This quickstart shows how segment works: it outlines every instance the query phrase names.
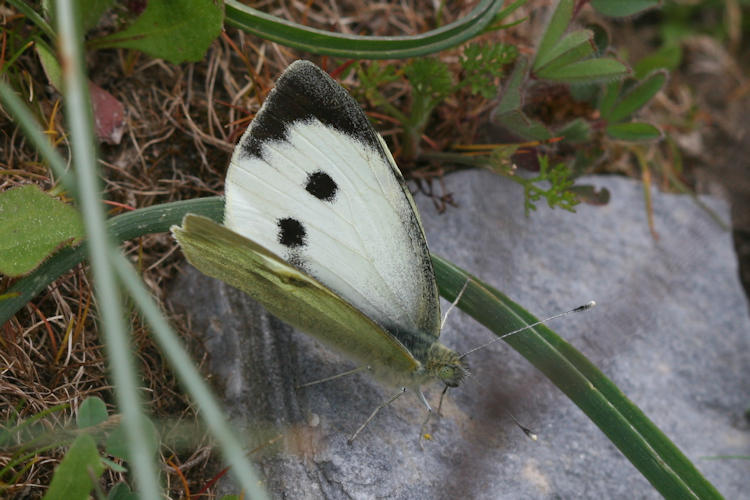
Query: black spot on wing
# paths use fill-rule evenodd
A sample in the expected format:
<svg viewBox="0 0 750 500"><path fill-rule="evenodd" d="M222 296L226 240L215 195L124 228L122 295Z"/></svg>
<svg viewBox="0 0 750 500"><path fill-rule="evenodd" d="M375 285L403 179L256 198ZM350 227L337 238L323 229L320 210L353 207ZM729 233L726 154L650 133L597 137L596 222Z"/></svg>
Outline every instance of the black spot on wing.
<svg viewBox="0 0 750 500"><path fill-rule="evenodd" d="M338 188L336 182L327 174L321 171L317 171L308 175L305 188L310 194L323 201L332 202L335 198Z"/></svg>
<svg viewBox="0 0 750 500"><path fill-rule="evenodd" d="M306 235L306 231L301 222L293 218L289 217L277 220L277 227L279 228L278 237L278 242L288 248L294 248L304 246L306 243L305 239Z"/></svg>
<svg viewBox="0 0 750 500"><path fill-rule="evenodd" d="M381 145L375 131L358 103L335 81L325 72L309 61L300 60L291 64L278 79L275 87L271 92L250 126L250 132L240 146L244 156L262 157L263 143L286 140L289 126L298 121L304 122L316 119L326 125L346 134L376 150L381 150Z"/></svg>

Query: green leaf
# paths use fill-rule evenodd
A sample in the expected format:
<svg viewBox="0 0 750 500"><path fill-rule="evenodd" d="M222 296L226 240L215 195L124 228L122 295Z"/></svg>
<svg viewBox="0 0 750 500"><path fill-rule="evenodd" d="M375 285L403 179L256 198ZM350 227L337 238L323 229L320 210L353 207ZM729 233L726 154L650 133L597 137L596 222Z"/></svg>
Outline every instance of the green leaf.
<svg viewBox="0 0 750 500"><path fill-rule="evenodd" d="M578 82L585 83L601 80L610 80L627 74L628 68L617 60L609 58L601 58L599 59L590 59L577 62L561 67L557 67L545 69L539 72L537 76L544 79L565 83L574 83Z"/></svg>
<svg viewBox="0 0 750 500"><path fill-rule="evenodd" d="M570 62L581 59L595 52L591 42L593 36L593 32L588 30L579 30L568 34L546 52L543 56L539 55L534 64L533 71L538 71L562 56L569 53L583 54Z"/></svg>
<svg viewBox="0 0 750 500"><path fill-rule="evenodd" d="M130 488L127 484L123 482L119 482L110 490L107 496L107 500L138 500L138 495L130 489Z"/></svg>
<svg viewBox="0 0 750 500"><path fill-rule="evenodd" d="M107 438L105 449L107 454L114 457L122 459L127 461L129 455L127 441L127 433L123 426L120 425L111 432Z"/></svg>
<svg viewBox="0 0 750 500"><path fill-rule="evenodd" d="M677 68L681 62L682 58L682 50L679 44L664 46L644 57L634 65L634 78L641 79L653 71L659 69L664 69L671 71Z"/></svg>
<svg viewBox="0 0 750 500"><path fill-rule="evenodd" d="M609 33L605 27L598 23L590 23L585 27L594 33L592 41L595 47L595 52L597 57L601 57L609 47L610 41Z"/></svg>
<svg viewBox="0 0 750 500"><path fill-rule="evenodd" d="M57 58L50 47L43 41L38 38L35 41L35 48L39 59L45 74L49 82L56 90L61 91L62 87L62 71Z"/></svg>
<svg viewBox="0 0 750 500"><path fill-rule="evenodd" d="M588 121L581 118L576 118L556 131L554 135L563 137L566 142L573 143L579 143L589 141L591 137L591 126Z"/></svg>
<svg viewBox="0 0 750 500"><path fill-rule="evenodd" d="M600 13L607 16L616 17L622 17L634 15L644 10L658 6L661 3L660 0L592 0L591 5Z"/></svg>
<svg viewBox="0 0 750 500"><path fill-rule="evenodd" d="M529 119L521 110L523 102L521 87L525 79L528 60L521 56L517 61L513 71L504 88L498 105L491 114L491 121L496 124L501 125L521 138L529 140L545 140L551 138L551 133L542 123Z"/></svg>
<svg viewBox="0 0 750 500"><path fill-rule="evenodd" d="M83 401L78 410L76 421L77 427L80 429L93 426L105 421L108 417L106 405L99 397L88 397Z"/></svg>
<svg viewBox="0 0 750 500"><path fill-rule="evenodd" d="M528 60L524 57L519 57L515 65L512 74L506 83L499 103L493 112L493 115L501 115L516 110L520 110L523 102L522 97L521 87L526 77L526 71L528 64Z"/></svg>
<svg viewBox="0 0 750 500"><path fill-rule="evenodd" d="M188 61L201 61L210 43L221 33L224 17L222 4L213 0L162 0L148 2L146 9L127 29L90 42L90 48L127 48L136 49L158 58L162 58L176 64Z"/></svg>
<svg viewBox="0 0 750 500"><path fill-rule="evenodd" d="M78 244L85 234L79 212L75 208L49 196L34 185L26 185L0 193L0 217L3 222L0 226L0 273L10 276L17 276L30 272L55 251L65 246Z"/></svg>
<svg viewBox="0 0 750 500"><path fill-rule="evenodd" d="M661 131L656 127L648 123L640 122L629 122L627 123L618 123L610 125L606 127L606 132L608 136L614 139L629 141L651 141L661 139L662 135Z"/></svg>
<svg viewBox="0 0 750 500"><path fill-rule="evenodd" d="M572 17L574 5L574 0L560 0L547 26L537 49L536 59L532 67L537 70L537 60L548 60L548 56L567 29Z"/></svg>
<svg viewBox="0 0 750 500"><path fill-rule="evenodd" d="M92 477L97 479L102 475L104 468L99 456L94 438L87 434L81 434L75 440L56 469L48 490L44 496L44 500L87 500L93 487Z"/></svg>
<svg viewBox="0 0 750 500"><path fill-rule="evenodd" d="M540 122L529 118L520 110L513 110L513 111L499 115L494 116L492 122L501 125L519 137L526 140L545 140L550 139L552 135L548 128Z"/></svg>
<svg viewBox="0 0 750 500"><path fill-rule="evenodd" d="M614 80L605 85L604 87L597 106L600 112L601 116L607 116L614 107L619 96L622 85L622 80Z"/></svg>
<svg viewBox="0 0 750 500"><path fill-rule="evenodd" d="M127 432L124 425L120 424L108 435L105 446L107 454L124 460L129 462L129 449ZM159 434L155 426L151 420L147 418L145 421L145 428L148 442L151 446L151 452L155 453L159 444Z"/></svg>
<svg viewBox="0 0 750 500"><path fill-rule="evenodd" d="M536 203L543 198L547 201L549 207L554 208L558 207L575 213L574 207L578 204L578 198L568 190L573 184L572 172L564 163L560 162L550 166L549 156L538 154L539 172L535 177L512 176L511 178L523 186L524 190L524 200L525 212L528 217L531 210L536 210Z"/></svg>
<svg viewBox="0 0 750 500"><path fill-rule="evenodd" d="M667 75L666 71L658 71L648 77L630 89L614 107L611 112L601 116L611 123L619 122L627 118L648 103L663 86L667 79Z"/></svg>
<svg viewBox="0 0 750 500"><path fill-rule="evenodd" d="M553 72L558 68L560 68L588 58L595 52L593 46L590 42L588 43L581 44L562 54L552 60L541 69L542 72L548 73ZM539 73L536 74L538 77Z"/></svg>

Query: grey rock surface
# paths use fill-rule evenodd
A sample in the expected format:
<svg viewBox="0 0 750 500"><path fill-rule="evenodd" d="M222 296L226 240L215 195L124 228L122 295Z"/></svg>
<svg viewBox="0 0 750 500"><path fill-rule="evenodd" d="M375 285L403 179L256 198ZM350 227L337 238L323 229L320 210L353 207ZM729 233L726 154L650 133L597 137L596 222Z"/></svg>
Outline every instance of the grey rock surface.
<svg viewBox="0 0 750 500"><path fill-rule="evenodd" d="M750 454L750 429L743 412L750 404L750 321L747 301L741 288L730 234L721 230L689 197L653 192L654 221L660 238L655 241L648 229L641 183L616 177L592 177L584 181L611 190L611 203L600 207L580 205L575 214L543 207L525 218L521 190L516 184L487 172L471 171L448 176L445 183L458 205L439 215L428 198L416 195L431 250L484 279L539 317L596 299L598 306L591 312L552 322L549 326L584 353L667 434L727 498L740 498L750 490L750 471L747 460L709 458L717 456ZM256 439L248 441L248 450L281 433L283 437L256 458L272 495L279 498L515 499L520 498L658 498L658 494L582 412L518 354L502 343L471 355L472 377L445 399L442 418L433 420L428 428L434 438L421 449L417 441L425 410L410 392L382 411L350 447L345 438L392 392L361 373L299 390L294 385L343 372L354 365L285 325L243 294L186 266L168 299L176 309L189 316L193 332L203 339L207 356L206 370L222 393L228 415ZM460 352L492 339L491 334L461 312L451 314L440 341ZM705 197L702 201L728 220L729 207L719 199ZM513 423L506 410L539 435L539 441L529 440ZM441 386L428 387L427 396L436 405Z"/></svg>

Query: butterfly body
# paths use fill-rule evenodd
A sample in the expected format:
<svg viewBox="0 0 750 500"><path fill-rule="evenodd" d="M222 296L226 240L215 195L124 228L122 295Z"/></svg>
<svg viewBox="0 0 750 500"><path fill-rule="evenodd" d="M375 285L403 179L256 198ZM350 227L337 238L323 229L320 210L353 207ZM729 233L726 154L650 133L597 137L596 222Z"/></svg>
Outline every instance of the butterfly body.
<svg viewBox="0 0 750 500"><path fill-rule="evenodd" d="M270 312L370 368L375 377L391 385L416 389L435 378L456 387L467 371L459 355L439 343L440 315L437 288L423 229L410 193L385 143L355 100L327 74L308 61L297 61L288 67L235 148L227 175L224 227L189 215L182 227L172 229L190 261L202 271L238 287L263 303Z"/></svg>

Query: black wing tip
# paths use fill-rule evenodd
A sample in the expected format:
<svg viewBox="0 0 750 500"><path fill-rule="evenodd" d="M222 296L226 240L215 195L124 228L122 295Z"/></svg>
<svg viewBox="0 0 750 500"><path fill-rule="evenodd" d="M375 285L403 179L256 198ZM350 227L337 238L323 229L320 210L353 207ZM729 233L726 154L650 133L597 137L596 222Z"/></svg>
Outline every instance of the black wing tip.
<svg viewBox="0 0 750 500"><path fill-rule="evenodd" d="M249 127L250 133L245 135L240 146L243 156L262 158L262 144L269 141L281 141L286 139L289 127L296 122L306 122L314 119L375 149L381 147L376 133L362 109L350 94L327 73L315 64L307 60L297 60L289 65L278 79L273 90L269 94L264 104Z"/></svg>
<svg viewBox="0 0 750 500"><path fill-rule="evenodd" d="M305 59L299 59L290 63L279 78L279 81L286 77L291 77L300 76L304 78L318 78L331 79L330 75L313 62Z"/></svg>

